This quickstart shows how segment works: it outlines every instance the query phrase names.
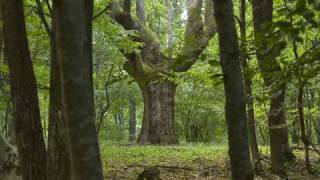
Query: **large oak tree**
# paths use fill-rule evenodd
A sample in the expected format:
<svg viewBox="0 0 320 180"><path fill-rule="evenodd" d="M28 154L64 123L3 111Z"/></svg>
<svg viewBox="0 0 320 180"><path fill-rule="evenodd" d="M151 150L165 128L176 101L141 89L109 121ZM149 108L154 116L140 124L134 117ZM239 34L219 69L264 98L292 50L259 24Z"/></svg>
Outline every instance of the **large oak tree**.
<svg viewBox="0 0 320 180"><path fill-rule="evenodd" d="M132 38L132 40L143 44L138 53L123 53L127 59L125 68L130 75L135 79L139 86L143 96L144 106L144 110L142 128L138 141L142 144L174 144L178 143L174 128L175 95L177 84L169 79L170 74L187 71L196 61L208 45L210 40L215 33L216 28L213 11L213 2L210 0L203 2L203 0L187 0L188 18L185 31L184 44L177 54L173 55L164 53L166 49L161 49L159 40L156 34L146 25L144 8L142 0L136 0L136 15L138 18L133 17L131 5L131 0L124 0L120 6L119 1L115 0L112 5L112 11L111 15L115 20L119 24L126 30L132 30L136 31L138 35ZM205 11L202 10L205 4Z"/></svg>

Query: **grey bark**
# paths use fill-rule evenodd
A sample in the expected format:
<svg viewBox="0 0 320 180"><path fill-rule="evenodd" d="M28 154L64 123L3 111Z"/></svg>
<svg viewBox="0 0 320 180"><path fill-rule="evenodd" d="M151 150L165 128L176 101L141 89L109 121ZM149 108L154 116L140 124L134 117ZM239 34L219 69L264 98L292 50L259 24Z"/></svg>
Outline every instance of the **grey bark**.
<svg viewBox="0 0 320 180"><path fill-rule="evenodd" d="M92 70L92 22L93 0L71 0L65 1L55 0L54 3L55 8L56 26L55 30L56 34L57 59L59 64L61 80L62 100L63 127L67 140L67 148L70 156L71 164L71 179L76 180L103 180L100 154L95 124Z"/></svg>
<svg viewBox="0 0 320 180"><path fill-rule="evenodd" d="M27 37L25 23L24 19L23 2L22 0L4 0L2 6L4 42L5 48L4 47L5 58L9 66L9 70L11 94L13 105L14 114L13 114L16 137L16 141L20 159L22 176L24 180L46 179L46 153L44 139L41 124L40 114L36 81L32 64Z"/></svg>
<svg viewBox="0 0 320 180"><path fill-rule="evenodd" d="M214 8L218 29L220 53L221 64L223 73L225 94L226 98L225 115L228 128L229 155L230 159L232 175L232 179L237 180L253 180L254 176L253 169L251 164L249 147L248 142L245 96L239 56L240 56L237 33L236 30L234 17L233 4L232 0L214 0Z"/></svg>

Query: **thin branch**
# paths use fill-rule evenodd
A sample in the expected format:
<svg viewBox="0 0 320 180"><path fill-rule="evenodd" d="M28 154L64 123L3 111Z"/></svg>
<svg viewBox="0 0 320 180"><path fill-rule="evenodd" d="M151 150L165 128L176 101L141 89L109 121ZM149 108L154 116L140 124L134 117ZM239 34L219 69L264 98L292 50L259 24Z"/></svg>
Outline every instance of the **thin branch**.
<svg viewBox="0 0 320 180"><path fill-rule="evenodd" d="M43 24L49 36L51 36L52 31L45 16L44 11L42 6L42 2L41 4L40 0L36 0L37 8L37 13L41 20L41 21Z"/></svg>
<svg viewBox="0 0 320 180"><path fill-rule="evenodd" d="M108 85L110 84L108 84L111 78L112 73L116 64L114 64L116 63L112 64L110 71L109 71L107 80L105 84L105 90L107 103L103 110L101 112L99 116L99 121L97 125L97 133L98 135L101 128L101 124L102 126L105 115L108 111L110 107L110 100L108 90Z"/></svg>
<svg viewBox="0 0 320 180"><path fill-rule="evenodd" d="M100 11L100 12L93 16L92 21L99 17L109 10L111 5L109 4L107 4L104 9Z"/></svg>
<svg viewBox="0 0 320 180"><path fill-rule="evenodd" d="M52 8L49 2L49 0L45 0L45 2L49 11L49 12L52 17L53 12Z"/></svg>

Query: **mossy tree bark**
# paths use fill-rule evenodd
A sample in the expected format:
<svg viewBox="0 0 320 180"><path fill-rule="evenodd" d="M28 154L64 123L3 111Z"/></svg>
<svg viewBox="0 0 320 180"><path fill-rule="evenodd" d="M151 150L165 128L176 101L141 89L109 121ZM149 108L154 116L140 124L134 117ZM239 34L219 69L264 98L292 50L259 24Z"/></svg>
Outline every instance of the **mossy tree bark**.
<svg viewBox="0 0 320 180"><path fill-rule="evenodd" d="M254 180L254 175L250 157L250 152L248 142L248 140L246 110L246 103L241 69L240 60L240 56L237 33L234 17L233 2L232 0L214 0L214 7L216 20L217 22L219 39L220 59L224 80L224 89L226 98L225 115L228 128L228 135L229 153L232 175L232 179L237 180Z"/></svg>
<svg viewBox="0 0 320 180"><path fill-rule="evenodd" d="M5 48L4 47L5 58L9 66L10 86L14 112L13 115L15 128L17 146L19 154L22 174L22 178L25 180L46 179L46 153L44 139L41 123L37 89L36 81L32 64L27 37L24 17L23 4L22 0L1 0L2 6L4 42Z"/></svg>
<svg viewBox="0 0 320 180"><path fill-rule="evenodd" d="M160 43L157 37L145 24L145 18L143 6L143 1L136 1L137 13L137 20L132 17L131 12L131 0L126 0L121 7L117 1L114 1L112 8L113 8L111 16L122 26L127 30L134 30L138 33L138 37L132 37L133 40L144 44L140 49L140 53L124 54L128 60L125 65L125 69L137 82L140 87L144 100L144 115L143 119L142 130L138 140L142 144L174 144L178 143L174 130L174 103L176 84L168 80L169 72L184 72L191 68L205 48L208 46L209 41L213 36L215 32L215 21L208 21L214 19L213 14L213 8L212 1L207 0L204 21L202 17L202 10L203 4L202 0L197 0L192 3L188 9L189 15L186 27L184 45L179 54L175 56L167 56L160 47Z"/></svg>

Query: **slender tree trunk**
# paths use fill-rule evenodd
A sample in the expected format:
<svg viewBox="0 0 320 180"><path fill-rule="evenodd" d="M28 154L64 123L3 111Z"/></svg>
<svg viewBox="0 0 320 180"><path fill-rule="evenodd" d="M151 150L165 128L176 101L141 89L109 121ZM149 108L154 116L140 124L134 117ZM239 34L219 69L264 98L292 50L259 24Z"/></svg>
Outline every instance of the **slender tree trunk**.
<svg viewBox="0 0 320 180"><path fill-rule="evenodd" d="M301 133L301 139L304 145L305 149L305 159L306 167L309 173L313 172L312 171L311 165L310 162L309 153L309 149L310 141L307 136L306 131L304 116L304 105L303 100L304 88L304 84L301 82L300 82L298 90L297 105L298 110L300 127Z"/></svg>
<svg viewBox="0 0 320 180"><path fill-rule="evenodd" d="M232 0L214 0L214 5L215 15L218 27L221 64L224 78L224 86L226 99L225 114L228 127L229 152L232 174L232 179L237 180L254 180L254 175L250 158L250 154L248 142L245 96L239 57L240 55L237 35L234 18L233 4Z"/></svg>
<svg viewBox="0 0 320 180"><path fill-rule="evenodd" d="M129 98L129 106L130 112L129 129L129 140L132 142L136 140L136 108L137 110L136 105L136 100L134 96L132 94Z"/></svg>
<svg viewBox="0 0 320 180"><path fill-rule="evenodd" d="M263 77L265 86L269 89L270 108L268 116L268 122L270 137L271 158L272 170L275 174L281 175L285 175L285 168L284 164L286 160L292 160L294 156L289 146L288 137L288 129L286 124L284 108L286 85L280 78L281 66L276 60L277 54L279 54L278 49L271 48L272 52L267 55L265 53L264 55L265 49L270 49L269 44L264 35L266 30L263 28L263 24L272 22L273 10L273 0L267 0L263 1L257 0L253 0L253 10L254 24L255 38L257 49L257 53L256 51L259 66Z"/></svg>
<svg viewBox="0 0 320 180"><path fill-rule="evenodd" d="M141 144L177 144L178 142L175 134L174 125L174 111L176 84L168 81L157 83L151 83L145 86L140 87L143 94L144 106L144 112L142 128L138 141Z"/></svg>
<svg viewBox="0 0 320 180"><path fill-rule="evenodd" d="M244 90L246 95L247 115L248 133L249 145L252 159L254 163L253 164L257 172L259 164L259 152L256 133L256 125L254 111L254 100L252 90L252 77L248 70L249 70L248 58L246 48L247 41L246 34L246 0L240 0L239 13L240 11L240 35L241 43L240 60L242 67L242 68L244 75Z"/></svg>
<svg viewBox="0 0 320 180"><path fill-rule="evenodd" d="M316 124L317 123L315 126L315 131L317 140L317 144L320 145L320 120L317 120Z"/></svg>
<svg viewBox="0 0 320 180"><path fill-rule="evenodd" d="M54 0L56 23L55 31L56 33L56 38L57 60L59 64L61 80L62 98L62 111L64 123L63 130L66 134L67 140L67 148L70 156L71 164L71 179L76 180L102 180L103 178L98 140L95 125L94 103L93 90L92 67L92 22L93 0L72 0L64 1Z"/></svg>
<svg viewBox="0 0 320 180"><path fill-rule="evenodd" d="M124 126L125 121L124 117L123 104L121 104L120 111L118 113L119 129L120 135L119 133L120 137L120 140L123 140L125 135L124 129L125 131Z"/></svg>
<svg viewBox="0 0 320 180"><path fill-rule="evenodd" d="M70 176L71 172L70 167L70 157L68 153L67 146L67 138L65 134L61 125L64 122L62 114L62 108L60 70L57 59L56 45L55 38L55 16L53 10L52 19L52 26L51 31L47 33L50 37L50 52L51 56L50 67L50 93L49 116L48 139L48 167L47 165L48 173L47 180L66 180L71 178Z"/></svg>
<svg viewBox="0 0 320 180"><path fill-rule="evenodd" d="M2 6L4 33L5 57L9 65L11 94L13 104L16 139L20 159L22 176L24 180L46 180L46 154L45 146L41 124L37 90L35 77L30 54L28 44L24 18L23 5L23 0L4 0Z"/></svg>

